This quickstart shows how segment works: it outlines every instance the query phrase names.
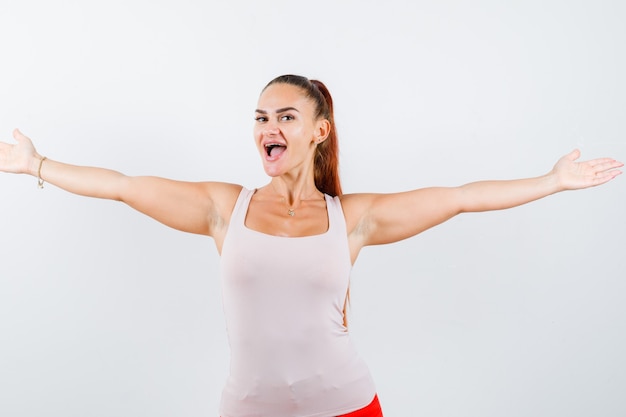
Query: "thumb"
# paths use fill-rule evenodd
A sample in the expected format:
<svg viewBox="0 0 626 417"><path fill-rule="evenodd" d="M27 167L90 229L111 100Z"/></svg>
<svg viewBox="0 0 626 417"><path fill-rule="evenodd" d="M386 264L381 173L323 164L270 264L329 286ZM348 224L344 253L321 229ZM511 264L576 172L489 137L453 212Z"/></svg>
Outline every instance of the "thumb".
<svg viewBox="0 0 626 417"><path fill-rule="evenodd" d="M17 144L24 144L28 146L32 147L32 140L23 134L18 128L14 129L13 134L14 139L19 143Z"/></svg>
<svg viewBox="0 0 626 417"><path fill-rule="evenodd" d="M13 130L13 138L17 141L19 141L26 137L25 136L18 128L17 128Z"/></svg>
<svg viewBox="0 0 626 417"><path fill-rule="evenodd" d="M580 158L581 154L581 153L579 149L574 149L573 151L566 155L566 158L572 162Z"/></svg>

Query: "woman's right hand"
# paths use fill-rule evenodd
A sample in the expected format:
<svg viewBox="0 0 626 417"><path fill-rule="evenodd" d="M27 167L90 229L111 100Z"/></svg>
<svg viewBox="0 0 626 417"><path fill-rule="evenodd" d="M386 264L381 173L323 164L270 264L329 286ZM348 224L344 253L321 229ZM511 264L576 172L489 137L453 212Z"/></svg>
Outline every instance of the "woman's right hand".
<svg viewBox="0 0 626 417"><path fill-rule="evenodd" d="M37 152L31 140L20 132L17 128L13 132L13 137L17 143L11 144L0 141L0 171L12 173L26 173L36 176L38 167L41 157Z"/></svg>

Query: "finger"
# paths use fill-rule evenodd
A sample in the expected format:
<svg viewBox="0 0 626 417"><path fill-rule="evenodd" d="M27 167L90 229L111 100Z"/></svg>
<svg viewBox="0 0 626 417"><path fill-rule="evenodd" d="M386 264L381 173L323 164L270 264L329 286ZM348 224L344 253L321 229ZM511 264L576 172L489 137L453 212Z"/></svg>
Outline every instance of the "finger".
<svg viewBox="0 0 626 417"><path fill-rule="evenodd" d="M590 167L596 171L605 171L624 166L622 162L615 160L611 158L601 158L596 160L590 161Z"/></svg>
<svg viewBox="0 0 626 417"><path fill-rule="evenodd" d="M622 171L616 170L612 170L610 171L598 172L595 177L594 180L594 185L599 185L607 182L611 180L622 173Z"/></svg>
<svg viewBox="0 0 626 417"><path fill-rule="evenodd" d="M592 166L597 166L595 165L603 164L608 162L612 162L616 161L615 159L606 157L604 158L598 158L591 160L587 161L588 164Z"/></svg>

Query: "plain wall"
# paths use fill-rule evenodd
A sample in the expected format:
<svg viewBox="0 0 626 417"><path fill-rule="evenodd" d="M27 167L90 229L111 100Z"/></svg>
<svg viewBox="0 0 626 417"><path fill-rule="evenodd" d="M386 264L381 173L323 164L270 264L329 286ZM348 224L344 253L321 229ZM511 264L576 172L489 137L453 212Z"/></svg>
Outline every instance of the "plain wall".
<svg viewBox="0 0 626 417"><path fill-rule="evenodd" d="M252 138L253 113L260 89L277 74L296 73L323 80L334 94L345 192L392 192L433 185L456 185L480 179L503 179L546 174L560 156L578 146L586 158L609 156L626 161L626 25L626 3L619 1L314 1L68 1L0 0L0 140L9 141L16 126L33 139L41 154L70 163L108 167L132 175L149 174L194 181L215 180L239 183L251 188L267 183ZM626 259L624 255L626 178L620 178L600 188L564 193L509 211L462 215L415 238L391 245L364 249L353 270L350 323L356 345L372 370L386 416L498 417L503 416L626 416ZM39 191L34 177L1 174L0 179L0 415L13 417L216 416L229 358L218 277L219 260L211 239L174 231L118 203L73 196L50 185Z"/></svg>

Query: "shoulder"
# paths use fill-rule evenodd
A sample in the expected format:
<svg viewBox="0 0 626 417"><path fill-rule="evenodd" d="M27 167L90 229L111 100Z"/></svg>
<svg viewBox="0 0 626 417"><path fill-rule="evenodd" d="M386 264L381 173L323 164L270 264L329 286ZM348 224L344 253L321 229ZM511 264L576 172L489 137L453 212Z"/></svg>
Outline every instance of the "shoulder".
<svg viewBox="0 0 626 417"><path fill-rule="evenodd" d="M348 207L351 209L356 209L360 207L366 206L369 202L373 200L377 194L371 193L353 193L351 194L344 194L338 197L340 199L341 203L344 208Z"/></svg>
<svg viewBox="0 0 626 417"><path fill-rule="evenodd" d="M216 182L208 181L202 183L206 190L218 198L222 197L226 198L234 196L237 197L244 188L242 185L230 183L220 182Z"/></svg>
<svg viewBox="0 0 626 417"><path fill-rule="evenodd" d="M344 211L355 212L359 212L367 209L372 206L375 202L382 194L372 193L355 193L351 194L345 194L339 197L341 203Z"/></svg>
<svg viewBox="0 0 626 417"><path fill-rule="evenodd" d="M231 212L240 194L244 187L238 184L218 182L204 182L202 184L214 207L219 213L222 218L224 215Z"/></svg>

